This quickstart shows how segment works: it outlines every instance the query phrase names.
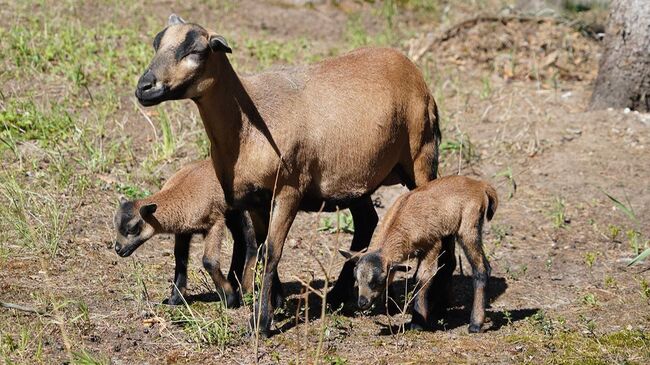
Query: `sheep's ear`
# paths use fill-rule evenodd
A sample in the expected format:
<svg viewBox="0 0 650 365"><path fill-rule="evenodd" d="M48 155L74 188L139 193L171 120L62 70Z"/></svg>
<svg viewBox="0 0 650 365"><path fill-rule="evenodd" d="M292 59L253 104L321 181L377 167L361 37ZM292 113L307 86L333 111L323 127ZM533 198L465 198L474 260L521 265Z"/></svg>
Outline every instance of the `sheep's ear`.
<svg viewBox="0 0 650 365"><path fill-rule="evenodd" d="M169 16L168 21L168 26L170 26L180 24L185 24L186 22L179 16L173 13Z"/></svg>
<svg viewBox="0 0 650 365"><path fill-rule="evenodd" d="M352 252L340 249L339 248L339 253L347 260L355 263L359 260L360 256L358 253L352 253Z"/></svg>
<svg viewBox="0 0 650 365"><path fill-rule="evenodd" d="M119 200L120 205L122 205L128 202L128 200L124 195L120 195Z"/></svg>
<svg viewBox="0 0 650 365"><path fill-rule="evenodd" d="M391 265L390 270L394 272L407 272L411 270L411 268L409 265L397 264L393 264L395 265Z"/></svg>
<svg viewBox="0 0 650 365"><path fill-rule="evenodd" d="M157 206L155 203L151 203L143 206L139 208L140 216L144 218L152 215L156 212L157 208Z"/></svg>
<svg viewBox="0 0 650 365"><path fill-rule="evenodd" d="M232 49L229 46L225 38L219 35L211 35L209 39L209 46L213 52L219 52L232 53Z"/></svg>

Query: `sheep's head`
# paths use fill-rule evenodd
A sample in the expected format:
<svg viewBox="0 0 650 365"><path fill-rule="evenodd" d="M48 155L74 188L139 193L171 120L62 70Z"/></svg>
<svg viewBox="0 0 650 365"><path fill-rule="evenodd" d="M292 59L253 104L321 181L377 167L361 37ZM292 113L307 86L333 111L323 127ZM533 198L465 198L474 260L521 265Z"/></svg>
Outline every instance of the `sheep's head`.
<svg viewBox="0 0 650 365"><path fill-rule="evenodd" d="M128 257L141 245L152 237L157 232L149 221L156 220L153 216L157 208L156 204L147 204L140 206L137 210L135 202L121 198L119 207L114 217L114 224L116 232L115 250L120 257Z"/></svg>
<svg viewBox="0 0 650 365"><path fill-rule="evenodd" d="M152 106L167 100L194 99L198 98L215 83L215 72L209 68L214 57L221 57L224 52L230 53L231 49L224 38L211 32L196 24L187 23L177 15L173 14L169 17L168 26L156 35L153 42L155 54L149 66L139 80L135 94L140 103L145 106Z"/></svg>
<svg viewBox="0 0 650 365"><path fill-rule="evenodd" d="M403 265L391 265L383 258L380 251L375 251L363 254L354 254L344 251L339 252L347 259L356 263L354 271L354 275L355 281L358 287L358 299L357 306L363 310L369 309L375 300L385 291L392 280L395 272L400 271L408 271L408 267Z"/></svg>

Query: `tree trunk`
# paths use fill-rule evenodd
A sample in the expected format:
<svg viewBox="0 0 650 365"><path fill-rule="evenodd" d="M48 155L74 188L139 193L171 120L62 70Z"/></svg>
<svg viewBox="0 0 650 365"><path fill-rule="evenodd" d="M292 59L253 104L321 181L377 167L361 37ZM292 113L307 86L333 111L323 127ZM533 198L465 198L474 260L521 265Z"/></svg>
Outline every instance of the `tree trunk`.
<svg viewBox="0 0 650 365"><path fill-rule="evenodd" d="M599 70L591 100L590 109L619 108L628 108L641 111L650 111L650 0L616 0L612 2L604 43L604 52L599 66Z"/></svg>

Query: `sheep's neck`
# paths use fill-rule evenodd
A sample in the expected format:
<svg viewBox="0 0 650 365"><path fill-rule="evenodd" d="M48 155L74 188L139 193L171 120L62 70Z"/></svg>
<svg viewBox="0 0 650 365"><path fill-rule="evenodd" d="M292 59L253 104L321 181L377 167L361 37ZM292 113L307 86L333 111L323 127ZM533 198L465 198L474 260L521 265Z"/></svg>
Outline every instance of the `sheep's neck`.
<svg viewBox="0 0 650 365"><path fill-rule="evenodd" d="M234 166L239 158L239 152L248 132L251 128L251 110L255 108L242 82L224 55L219 55L220 58L211 71L215 78L214 85L200 98L195 100L205 128L211 143L211 156L218 177L226 193L232 188Z"/></svg>
<svg viewBox="0 0 650 365"><path fill-rule="evenodd" d="M170 196L169 192L165 190L161 190L155 194L146 198L144 198L136 202L136 209L138 209L142 206L153 203L157 205L156 213L152 216L156 219L147 219L147 222L152 225L157 233L169 233L177 231L182 227L178 226L179 221L178 217L174 217L173 214L174 208L169 206L169 201L174 201L174 197ZM177 211L181 211L182 207L176 207Z"/></svg>

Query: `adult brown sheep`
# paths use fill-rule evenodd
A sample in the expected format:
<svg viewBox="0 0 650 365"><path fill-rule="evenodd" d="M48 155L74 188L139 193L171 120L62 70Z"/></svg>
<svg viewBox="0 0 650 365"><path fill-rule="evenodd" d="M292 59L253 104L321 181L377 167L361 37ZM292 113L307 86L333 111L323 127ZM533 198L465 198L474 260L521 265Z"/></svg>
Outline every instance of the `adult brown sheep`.
<svg viewBox="0 0 650 365"><path fill-rule="evenodd" d="M273 314L271 288L287 234L298 211L338 207L351 209L357 230L361 231L353 240L351 251L359 251L368 245L378 219L369 195L382 185L403 183L412 189L436 178L440 137L436 104L419 69L399 51L382 48L366 48L304 67L277 70L244 77L237 74L226 56L231 50L224 38L196 24L191 24L172 14L167 27L155 36L153 60L138 82L136 96L142 105L151 106L167 100L190 99L197 105L211 144L211 157L227 203L234 209L271 211L267 239L261 250L265 269L258 301L251 322L263 337L269 335ZM330 295L338 305L353 289L353 263L345 265ZM442 257L449 277L455 266L452 240L445 249L449 254ZM449 279L441 279L440 284L446 285Z"/></svg>

